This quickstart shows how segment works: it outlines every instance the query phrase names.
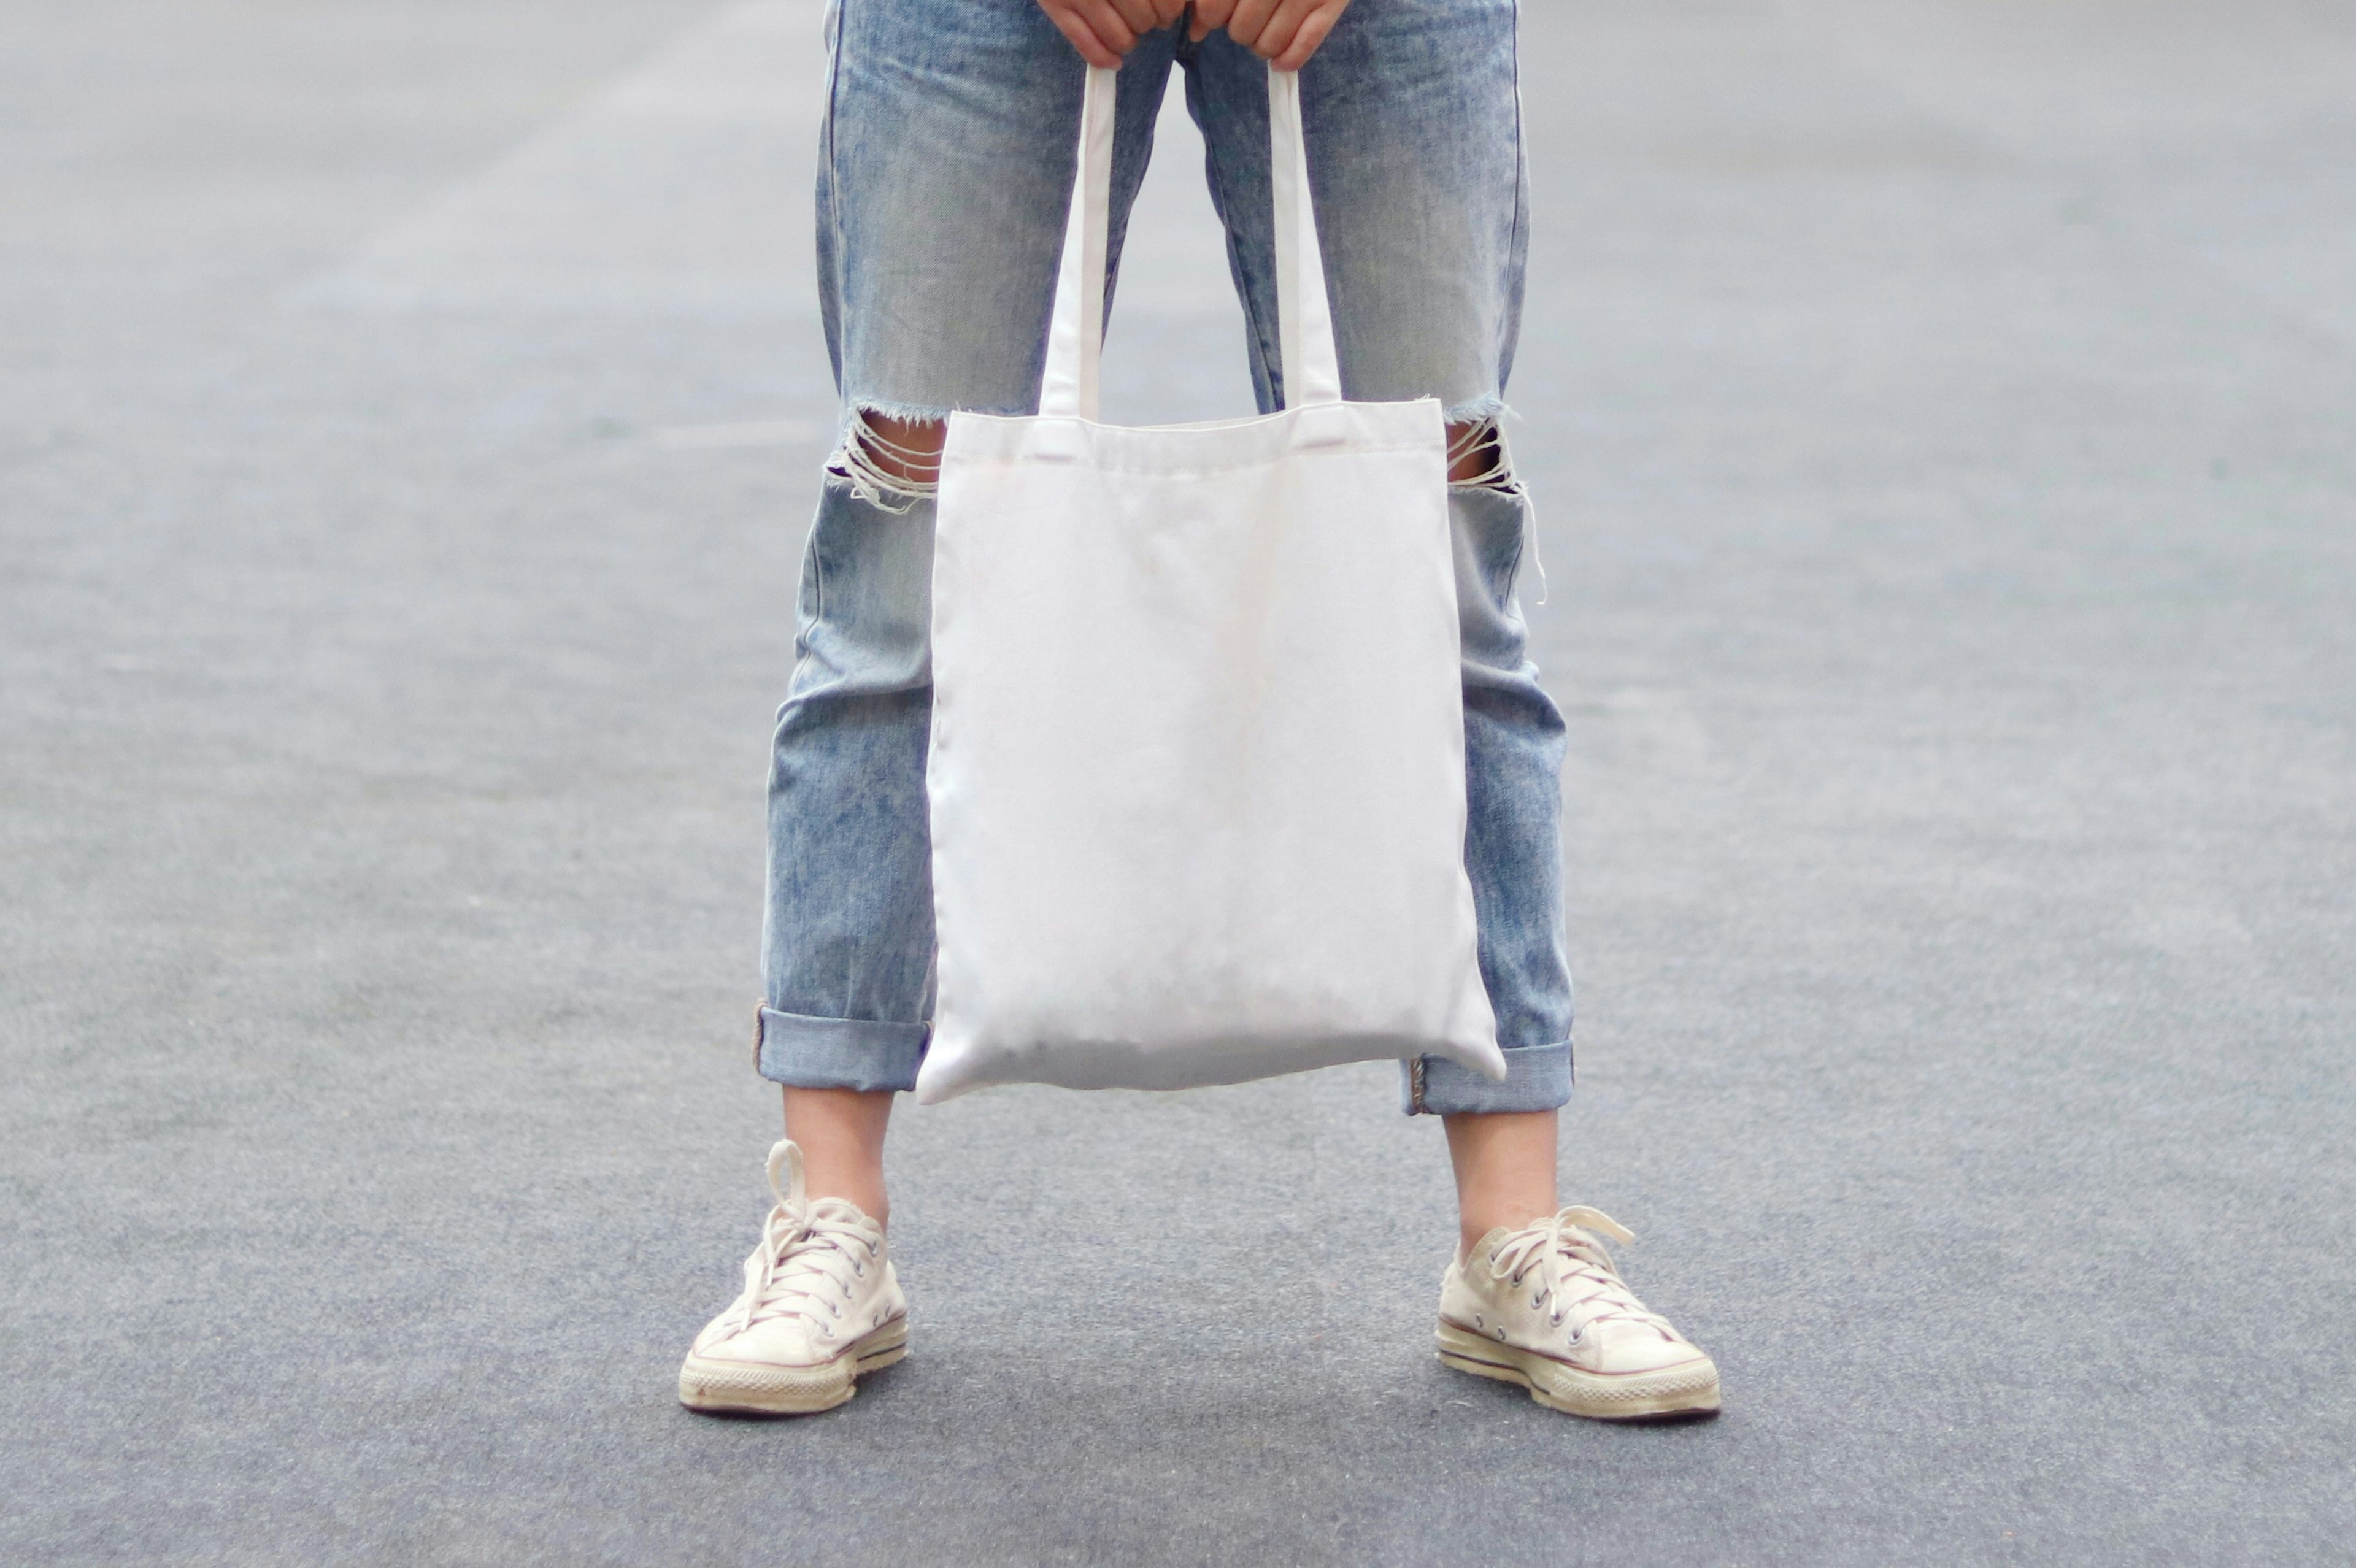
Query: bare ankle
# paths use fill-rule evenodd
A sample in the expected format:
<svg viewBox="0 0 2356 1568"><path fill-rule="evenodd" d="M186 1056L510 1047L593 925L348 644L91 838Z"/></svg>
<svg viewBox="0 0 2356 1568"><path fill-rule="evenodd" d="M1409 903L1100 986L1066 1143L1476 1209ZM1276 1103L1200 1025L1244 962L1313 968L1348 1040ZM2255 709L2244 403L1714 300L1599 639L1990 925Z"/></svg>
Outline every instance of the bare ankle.
<svg viewBox="0 0 2356 1568"><path fill-rule="evenodd" d="M1460 1224L1459 1261L1468 1260L1482 1239L1498 1226L1519 1229L1554 1213L1558 1198L1556 1179L1558 1119L1555 1112L1450 1115L1445 1124L1459 1199Z"/></svg>
<svg viewBox="0 0 2356 1568"><path fill-rule="evenodd" d="M782 1093L787 1136L801 1149L809 1197L839 1199L853 1204L880 1227L888 1228L889 1206L882 1157L894 1096L891 1093L787 1086Z"/></svg>
<svg viewBox="0 0 2356 1568"><path fill-rule="evenodd" d="M809 1200L834 1199L850 1203L880 1229L889 1232L889 1200L880 1175L863 1179L855 1174L840 1173L830 1178L812 1174L806 1179L806 1191Z"/></svg>

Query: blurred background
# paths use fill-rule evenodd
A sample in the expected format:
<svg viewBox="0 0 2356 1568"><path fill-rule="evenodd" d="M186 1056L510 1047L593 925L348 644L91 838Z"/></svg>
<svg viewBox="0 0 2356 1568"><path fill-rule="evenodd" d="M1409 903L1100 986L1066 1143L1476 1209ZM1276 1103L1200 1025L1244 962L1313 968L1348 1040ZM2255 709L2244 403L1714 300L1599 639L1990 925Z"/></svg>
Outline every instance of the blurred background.
<svg viewBox="0 0 2356 1568"><path fill-rule="evenodd" d="M791 1424L697 1420L672 1403L675 1364L755 1237L776 1099L751 1073L766 734L791 659L793 575L835 415L810 283L809 186L823 77L818 0L87 1L5 6L0 99L0 1556L14 1562L1845 1562L2345 1561L2356 1520L2356 9L2314 0L1531 0L1522 64L1537 221L1512 441L1542 504L1550 595L1525 603L1571 736L1566 816L1581 1088L1563 1124L1567 1192L1633 1227L1631 1280L1721 1362L1728 1413L1700 1427L1598 1428L1437 1367L1427 1337L1453 1223L1437 1126L1399 1117L1387 1066L1171 1097L1005 1090L899 1118L894 1240L917 1323L915 1354L839 1413ZM1240 325L1177 95L1132 235L1108 353L1108 418L1197 418L1248 410Z"/></svg>

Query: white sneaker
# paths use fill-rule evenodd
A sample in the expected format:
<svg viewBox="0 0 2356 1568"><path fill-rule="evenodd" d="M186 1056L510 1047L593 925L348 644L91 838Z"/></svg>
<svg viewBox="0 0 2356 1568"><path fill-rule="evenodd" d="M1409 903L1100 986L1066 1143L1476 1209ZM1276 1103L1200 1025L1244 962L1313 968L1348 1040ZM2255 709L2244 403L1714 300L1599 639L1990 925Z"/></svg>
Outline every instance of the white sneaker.
<svg viewBox="0 0 2356 1568"><path fill-rule="evenodd" d="M837 1198L807 1200L801 1151L782 1139L770 1151L766 1169L777 1203L767 1217L763 1240L744 1264L744 1289L736 1301L697 1336L681 1369L678 1394L683 1404L699 1411L802 1414L830 1409L853 1397L856 1375L890 1365L906 1354L906 1304L890 1263L882 1229L853 1204Z"/></svg>
<svg viewBox="0 0 2356 1568"><path fill-rule="evenodd" d="M1721 1400L1714 1362L1630 1293L1592 1228L1625 1243L1633 1234L1593 1208L1572 1207L1520 1231L1499 1227L1483 1237L1465 1264L1451 1264L1444 1278L1437 1336L1440 1359L1451 1368L1527 1387L1535 1400L1551 1409L1598 1419L1622 1420L1716 1412Z"/></svg>

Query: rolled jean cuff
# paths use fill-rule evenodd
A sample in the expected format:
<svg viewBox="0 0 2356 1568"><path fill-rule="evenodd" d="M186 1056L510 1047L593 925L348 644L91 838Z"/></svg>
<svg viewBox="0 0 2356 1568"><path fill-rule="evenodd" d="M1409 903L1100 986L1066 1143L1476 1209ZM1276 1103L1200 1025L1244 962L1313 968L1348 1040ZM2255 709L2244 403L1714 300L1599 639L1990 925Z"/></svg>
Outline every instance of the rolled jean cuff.
<svg viewBox="0 0 2356 1568"><path fill-rule="evenodd" d="M1557 1109L1569 1101L1573 1083L1572 1045L1567 1040L1549 1045L1504 1050L1508 1072L1506 1079L1497 1083L1445 1058L1425 1056L1402 1061L1402 1109L1408 1115L1440 1115L1539 1112Z"/></svg>
<svg viewBox="0 0 2356 1568"><path fill-rule="evenodd" d="M929 1039L927 1024L828 1018L789 1014L763 1005L757 1015L755 1063L762 1077L785 1085L806 1088L839 1088L867 1092L912 1090Z"/></svg>

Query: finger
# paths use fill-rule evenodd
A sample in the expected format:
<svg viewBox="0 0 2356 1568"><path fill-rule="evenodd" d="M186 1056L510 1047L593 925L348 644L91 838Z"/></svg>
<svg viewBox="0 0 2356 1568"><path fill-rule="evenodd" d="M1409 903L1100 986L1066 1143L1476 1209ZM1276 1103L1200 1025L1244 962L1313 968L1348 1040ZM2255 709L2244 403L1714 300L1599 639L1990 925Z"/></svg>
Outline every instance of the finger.
<svg viewBox="0 0 2356 1568"><path fill-rule="evenodd" d="M1272 63L1288 54L1307 19L1330 8L1338 9L1332 0L1279 0L1276 8L1254 46L1257 53Z"/></svg>
<svg viewBox="0 0 2356 1568"><path fill-rule="evenodd" d="M1177 22L1185 12L1187 0L1152 0L1157 27L1168 27Z"/></svg>
<svg viewBox="0 0 2356 1568"><path fill-rule="evenodd" d="M1295 72L1302 68L1323 44L1346 7L1346 4L1320 5L1301 20L1291 39L1272 62L1277 69Z"/></svg>
<svg viewBox="0 0 2356 1568"><path fill-rule="evenodd" d="M1259 57L1273 62L1290 44L1297 32L1303 14L1308 9L1311 0L1280 0L1252 46Z"/></svg>
<svg viewBox="0 0 2356 1568"><path fill-rule="evenodd" d="M1103 69L1118 69L1121 61L1121 52L1102 41L1086 22L1071 10L1056 8L1048 10L1047 14L1059 30L1090 65Z"/></svg>
<svg viewBox="0 0 2356 1568"><path fill-rule="evenodd" d="M1110 0L1110 7L1130 32L1132 45L1136 37L1151 31L1159 25L1152 0ZM1130 45L1122 45L1124 54Z"/></svg>
<svg viewBox="0 0 2356 1568"><path fill-rule="evenodd" d="M1258 40L1276 8L1277 0L1237 0L1225 27L1233 41L1248 48L1256 48Z"/></svg>
<svg viewBox="0 0 2356 1568"><path fill-rule="evenodd" d="M1079 7L1100 41L1115 54L1127 54L1138 47L1138 28L1134 28L1121 11L1128 5L1136 5L1143 10L1141 0L1126 0L1120 5L1114 5L1114 0L1079 0Z"/></svg>
<svg viewBox="0 0 2356 1568"><path fill-rule="evenodd" d="M1235 8L1236 0L1196 0L1190 35L1194 41L1199 42L1212 32L1226 29Z"/></svg>

